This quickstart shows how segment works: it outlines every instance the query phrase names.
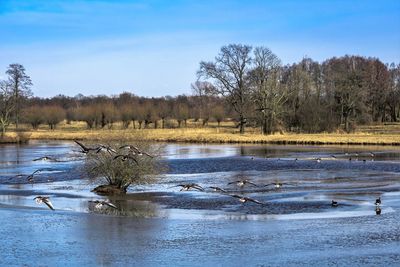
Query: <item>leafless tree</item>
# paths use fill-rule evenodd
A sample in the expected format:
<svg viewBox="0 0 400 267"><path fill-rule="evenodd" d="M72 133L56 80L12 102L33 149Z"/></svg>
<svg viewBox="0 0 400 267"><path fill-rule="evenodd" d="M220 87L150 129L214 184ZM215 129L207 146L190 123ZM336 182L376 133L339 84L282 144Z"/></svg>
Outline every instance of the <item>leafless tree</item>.
<svg viewBox="0 0 400 267"><path fill-rule="evenodd" d="M5 133L8 126L10 125L11 121L11 115L14 109L14 103L12 97L13 95L11 89L9 85L6 81L0 81L0 121L1 133L1 137L3 137Z"/></svg>
<svg viewBox="0 0 400 267"><path fill-rule="evenodd" d="M198 73L199 78L209 79L213 82L215 94L225 96L228 101L238 115L240 131L242 135L245 130L245 126L247 119L246 112L249 104L250 92L247 76L252 61L250 53L253 47L239 44L230 44L230 45L222 47L219 55L215 58L215 62L200 62L200 69Z"/></svg>
<svg viewBox="0 0 400 267"><path fill-rule="evenodd" d="M287 99L287 94L280 82L280 73L281 61L271 50L265 47L256 47L254 51L254 69L250 72L253 94L253 100L257 107L256 109L260 115L262 123L262 130L263 134L270 134L274 129L280 116L284 110L283 105Z"/></svg>
<svg viewBox="0 0 400 267"><path fill-rule="evenodd" d="M16 127L18 129L21 107L21 103L24 98L32 95L30 88L32 86L32 82L29 76L25 72L25 68L20 64L14 63L16 64L10 64L6 72L8 76L8 82L11 89L13 93L14 109L14 116Z"/></svg>

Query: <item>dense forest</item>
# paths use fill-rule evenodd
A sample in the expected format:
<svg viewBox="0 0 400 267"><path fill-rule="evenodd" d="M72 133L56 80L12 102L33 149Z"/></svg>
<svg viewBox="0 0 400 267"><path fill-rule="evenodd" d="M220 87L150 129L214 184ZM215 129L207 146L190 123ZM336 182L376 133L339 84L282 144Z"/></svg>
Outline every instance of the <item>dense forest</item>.
<svg viewBox="0 0 400 267"><path fill-rule="evenodd" d="M122 122L123 128L160 128L185 127L189 118L200 122L205 128L210 121L220 122L232 119L243 134L246 127L259 127L265 135L278 131L305 132L328 132L342 129L347 132L353 131L357 125L381 122L397 122L400 117L400 64L385 64L378 59L351 55L331 58L319 63L308 57L293 65L283 65L281 61L272 51L265 47L255 47L238 44L223 46L213 61L202 61L197 72L198 80L191 85L192 91L190 95L170 96L155 98L140 97L128 92L112 96L89 96L79 95L72 97L61 95L50 98L34 97L31 91L32 81L21 64L10 64L6 72L6 79L0 82L0 125L3 134L12 123L17 129L20 123L30 124L35 130L41 124L47 124L52 130L62 121L85 121L88 128L113 128L116 122Z"/></svg>

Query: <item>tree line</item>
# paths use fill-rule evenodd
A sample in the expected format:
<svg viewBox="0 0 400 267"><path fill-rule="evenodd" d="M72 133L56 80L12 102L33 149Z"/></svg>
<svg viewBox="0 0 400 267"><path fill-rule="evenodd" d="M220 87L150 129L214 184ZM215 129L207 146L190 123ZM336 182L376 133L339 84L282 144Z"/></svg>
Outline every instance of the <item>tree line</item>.
<svg viewBox="0 0 400 267"><path fill-rule="evenodd" d="M223 47L213 61L201 61L198 72L198 80L192 84L192 94L173 97L145 98L126 92L113 96L87 96L79 95L72 97L61 95L50 98L33 97L31 90L32 82L21 64L10 64L6 72L6 79L0 82L0 125L3 134L12 122L18 128L21 122L30 124L35 130L41 124L48 124L50 129L54 129L60 121L84 121L88 128L113 128L116 122L122 122L122 128L160 128L185 127L189 119L193 119L205 127L211 119L219 124L226 119L235 121L241 133L245 133L245 127L259 127L265 135L278 131L305 132L310 133L342 129L350 133L359 124L366 124L380 122L397 122L400 117L400 64L385 64L378 59L351 55L330 58L320 63L309 58L303 58L300 62L289 65L283 65L279 57L266 47L255 47L239 44L231 44Z"/></svg>

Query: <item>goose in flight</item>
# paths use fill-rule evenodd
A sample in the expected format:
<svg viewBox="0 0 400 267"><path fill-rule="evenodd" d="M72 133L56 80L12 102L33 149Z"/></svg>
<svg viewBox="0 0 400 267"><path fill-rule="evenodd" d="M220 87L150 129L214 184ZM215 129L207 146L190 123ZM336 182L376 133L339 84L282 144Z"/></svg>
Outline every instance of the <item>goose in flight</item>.
<svg viewBox="0 0 400 267"><path fill-rule="evenodd" d="M119 158L121 158L122 162L123 161L129 160L129 159L133 161L138 165L139 165L138 162L133 156L129 155L124 155L121 154L117 155L112 159L115 160Z"/></svg>
<svg viewBox="0 0 400 267"><path fill-rule="evenodd" d="M258 200L243 196L239 195L230 195L230 196L238 199L241 203L245 203L249 201L258 204L264 205L265 203L258 201Z"/></svg>
<svg viewBox="0 0 400 267"><path fill-rule="evenodd" d="M194 189L200 191L204 191L203 187L200 186L200 185L193 183L189 183L191 184L180 184L172 187L181 187L180 191L188 191L192 189Z"/></svg>
<svg viewBox="0 0 400 267"><path fill-rule="evenodd" d="M137 147L132 145L126 145L122 146L118 149L127 149L132 153L139 156L145 155L151 158L154 158L154 156L147 153L141 150Z"/></svg>
<svg viewBox="0 0 400 267"><path fill-rule="evenodd" d="M112 148L112 147L100 144L96 151L96 153L99 153L104 151L109 153L110 155L115 154L117 154L117 151Z"/></svg>
<svg viewBox="0 0 400 267"><path fill-rule="evenodd" d="M33 199L35 200L37 204L41 204L43 203L48 206L51 210L55 210L51 202L50 203L50 199L49 197L37 196Z"/></svg>
<svg viewBox="0 0 400 267"><path fill-rule="evenodd" d="M40 157L32 160L33 161L47 161L58 162L58 160L54 158L46 156L42 156L44 157Z"/></svg>
<svg viewBox="0 0 400 267"><path fill-rule="evenodd" d="M208 187L212 189L213 189L214 193L215 192L227 193L227 191L219 187L213 186Z"/></svg>
<svg viewBox="0 0 400 267"><path fill-rule="evenodd" d="M54 169L48 168L43 168L41 169L35 170L35 171L26 177L26 180L27 178L28 182L32 182L33 184L34 180L34 175L43 171L51 171ZM22 176L20 175L19 175L17 176Z"/></svg>
<svg viewBox="0 0 400 267"><path fill-rule="evenodd" d="M100 209L106 206L116 209L118 209L118 207L112 203L107 201L99 200L95 200L93 201L91 200L88 202L96 204L94 205L95 209Z"/></svg>
<svg viewBox="0 0 400 267"><path fill-rule="evenodd" d="M229 184L227 185L235 184L240 187L242 188L243 187L247 184L248 184L258 187L258 185L246 179L244 180L239 180L227 183Z"/></svg>
<svg viewBox="0 0 400 267"><path fill-rule="evenodd" d="M264 185L266 187L272 185L276 188L278 189L282 187L284 185L293 185L295 184L287 183L278 182L274 182L272 183L271 183Z"/></svg>
<svg viewBox="0 0 400 267"><path fill-rule="evenodd" d="M96 151L96 153L99 149L99 147L95 148L91 148L86 146L80 142L76 140L73 141L80 146L82 150L79 152L86 154L90 152L91 151Z"/></svg>

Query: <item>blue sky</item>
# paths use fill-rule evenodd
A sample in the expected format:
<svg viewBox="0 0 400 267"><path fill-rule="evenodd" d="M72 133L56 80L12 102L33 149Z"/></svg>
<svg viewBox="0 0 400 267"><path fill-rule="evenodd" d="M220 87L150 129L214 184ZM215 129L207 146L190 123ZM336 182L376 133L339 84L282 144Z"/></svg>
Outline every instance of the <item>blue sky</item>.
<svg viewBox="0 0 400 267"><path fill-rule="evenodd" d="M0 0L0 78L4 78L4 73L9 63L22 63L34 82L33 91L36 96L47 97L62 94L73 96L79 93L86 95L106 94L110 95L128 91L141 96L157 96L190 94L190 84L196 80L196 73L200 60L212 60L218 53L221 46L231 43L239 43L268 47L280 57L285 64L296 62L307 56L319 61L335 56L350 54L378 57L384 62L400 62L400 1L339 0L299 1L216 0L180 1L139 1L117 0L113 1L87 0Z"/></svg>

